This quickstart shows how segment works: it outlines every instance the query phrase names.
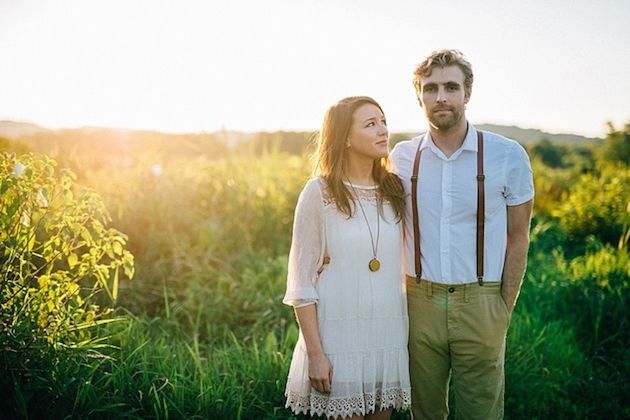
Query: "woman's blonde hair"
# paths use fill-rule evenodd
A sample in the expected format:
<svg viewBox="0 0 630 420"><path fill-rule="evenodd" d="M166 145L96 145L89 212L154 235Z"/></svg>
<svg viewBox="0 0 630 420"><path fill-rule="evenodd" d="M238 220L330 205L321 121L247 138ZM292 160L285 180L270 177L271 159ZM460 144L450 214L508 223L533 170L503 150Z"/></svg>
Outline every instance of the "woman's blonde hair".
<svg viewBox="0 0 630 420"><path fill-rule="evenodd" d="M365 96L354 96L342 99L333 105L327 111L318 138L316 173L324 179L339 211L349 217L353 214L352 197L348 188L343 182L345 166L348 158L348 152L346 144L350 131L354 113L362 105L371 104L379 108L383 112L381 106L372 98ZM403 220L405 211L405 196L401 181L396 175L388 171L389 165L388 157L375 159L372 170L372 174L375 181L380 188L377 196L378 204L381 209L383 200L390 201L398 222Z"/></svg>

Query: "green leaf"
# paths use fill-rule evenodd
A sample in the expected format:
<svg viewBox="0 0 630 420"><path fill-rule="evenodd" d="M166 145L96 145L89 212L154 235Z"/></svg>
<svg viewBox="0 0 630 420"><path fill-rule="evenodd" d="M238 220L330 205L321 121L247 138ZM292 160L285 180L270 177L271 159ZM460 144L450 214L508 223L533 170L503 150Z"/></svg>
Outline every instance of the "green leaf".
<svg viewBox="0 0 630 420"><path fill-rule="evenodd" d="M114 300L117 300L118 296L119 276L119 270L117 267L114 271L114 277L112 289L112 295Z"/></svg>
<svg viewBox="0 0 630 420"><path fill-rule="evenodd" d="M78 257L75 253L71 253L68 257L67 259L69 267L72 268L77 265L78 261Z"/></svg>

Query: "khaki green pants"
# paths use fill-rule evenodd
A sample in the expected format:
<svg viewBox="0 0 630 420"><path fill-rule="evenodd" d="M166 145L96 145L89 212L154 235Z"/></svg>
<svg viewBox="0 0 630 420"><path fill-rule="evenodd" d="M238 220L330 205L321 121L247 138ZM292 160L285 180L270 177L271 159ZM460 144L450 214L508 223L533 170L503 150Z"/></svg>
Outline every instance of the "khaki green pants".
<svg viewBox="0 0 630 420"><path fill-rule="evenodd" d="M510 315L500 293L500 283L485 283L483 287L475 283L456 285L448 285L407 277L408 310L409 314L409 348L413 419L446 419L448 415L448 384L452 372L455 388L456 419L502 419L504 411L504 371L505 339L510 320Z"/></svg>

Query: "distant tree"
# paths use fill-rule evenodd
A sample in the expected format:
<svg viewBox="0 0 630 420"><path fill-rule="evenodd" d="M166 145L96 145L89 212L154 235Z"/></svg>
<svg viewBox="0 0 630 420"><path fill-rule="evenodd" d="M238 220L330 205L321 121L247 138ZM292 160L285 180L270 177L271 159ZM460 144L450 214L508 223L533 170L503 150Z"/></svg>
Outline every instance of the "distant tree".
<svg viewBox="0 0 630 420"><path fill-rule="evenodd" d="M276 152L287 153L293 155L302 155L312 153L316 146L316 139L317 133L311 132L295 132L277 131L275 132L260 132L253 135L250 139L239 144L235 149L237 153L246 154L250 153L259 156L265 154Z"/></svg>
<svg viewBox="0 0 630 420"><path fill-rule="evenodd" d="M630 166L630 122L626 123L622 130L616 130L612 123L608 121L608 133L602 147L602 155L603 159L613 162L622 162Z"/></svg>
<svg viewBox="0 0 630 420"><path fill-rule="evenodd" d="M568 153L567 146L555 144L546 138L543 138L533 145L530 149L531 154L539 157L544 164L549 167L556 168L563 167L563 157Z"/></svg>

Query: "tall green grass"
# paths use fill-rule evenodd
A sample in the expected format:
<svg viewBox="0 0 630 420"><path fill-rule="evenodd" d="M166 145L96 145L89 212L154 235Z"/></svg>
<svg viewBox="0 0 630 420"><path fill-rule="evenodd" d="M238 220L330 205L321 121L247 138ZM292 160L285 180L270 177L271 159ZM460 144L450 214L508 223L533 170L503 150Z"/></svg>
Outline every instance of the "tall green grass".
<svg viewBox="0 0 630 420"><path fill-rule="evenodd" d="M255 157L229 157L218 159L145 157L127 167L77 168L79 182L97 189L113 218L112 225L129 237L128 246L135 256L136 272L133 282L121 283L117 316L125 316L125 322L98 327L102 345L88 352L68 352L54 364L42 363L37 370L24 371L15 366L5 366L2 393L11 397L0 402L0 411L17 417L82 418L294 418L284 407L283 389L297 330L291 309L282 304L293 210L300 189L310 173L310 163L299 157L274 153ZM587 245L574 243L579 228L589 225L579 219L605 208L609 218L615 216L614 233L625 227L618 223L619 201L607 207L606 200L591 204L565 221L553 209L572 210L559 204L559 200L585 201L588 189L564 171L540 172L536 184L549 187L538 192L543 207L536 209L528 271L508 336L506 371L506 418L630 418L625 398L628 393L628 279L630 275L627 244L591 236ZM580 181L601 185L601 176ZM409 413L396 413L395 419L409 418Z"/></svg>

